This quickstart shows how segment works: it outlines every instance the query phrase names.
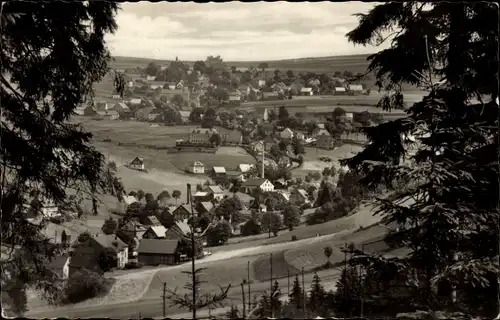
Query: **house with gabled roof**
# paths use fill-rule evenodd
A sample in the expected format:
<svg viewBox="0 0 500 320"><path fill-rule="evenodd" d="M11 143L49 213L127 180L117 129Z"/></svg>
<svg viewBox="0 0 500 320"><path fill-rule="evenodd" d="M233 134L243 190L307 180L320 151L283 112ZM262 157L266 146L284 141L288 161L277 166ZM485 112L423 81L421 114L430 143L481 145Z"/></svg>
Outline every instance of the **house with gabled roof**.
<svg viewBox="0 0 500 320"><path fill-rule="evenodd" d="M182 204L184 205L179 205L172 213L173 216L176 221L180 221L187 220L191 218L191 206L188 204ZM196 209L194 208L193 207L195 215L197 215Z"/></svg>
<svg viewBox="0 0 500 320"><path fill-rule="evenodd" d="M142 103L142 99L138 98L134 98L130 99L129 103L133 105L140 105Z"/></svg>
<svg viewBox="0 0 500 320"><path fill-rule="evenodd" d="M129 163L129 167L132 169L139 170L145 170L145 168L144 159L141 157L136 157Z"/></svg>
<svg viewBox="0 0 500 320"><path fill-rule="evenodd" d="M180 261L179 245L179 241L176 239L172 240L164 239L142 239L139 244L138 249L138 260L141 264L148 265L174 265Z"/></svg>
<svg viewBox="0 0 500 320"><path fill-rule="evenodd" d="M203 163L199 161L195 160L197 161L194 161L190 164L188 165L187 170L189 173L198 174L204 174L205 172L205 167Z"/></svg>
<svg viewBox="0 0 500 320"><path fill-rule="evenodd" d="M314 95L314 92L312 87L303 87L302 89L301 87L300 94L302 96L310 96Z"/></svg>
<svg viewBox="0 0 500 320"><path fill-rule="evenodd" d="M185 220L181 221L176 221L174 225L169 228L168 229L166 233L166 239L173 240L179 240L188 238L191 232L191 229L187 222L189 220Z"/></svg>
<svg viewBox="0 0 500 320"><path fill-rule="evenodd" d="M294 189L291 193L290 198L290 202L295 203L293 204L301 205L306 203L310 203L309 196L306 190L302 189Z"/></svg>
<svg viewBox="0 0 500 320"><path fill-rule="evenodd" d="M220 186L214 185L210 185L204 190L207 192L211 194L213 199L220 201L224 198L224 191Z"/></svg>
<svg viewBox="0 0 500 320"><path fill-rule="evenodd" d="M253 164L239 164L236 170L242 173L245 173L255 168L255 165Z"/></svg>
<svg viewBox="0 0 500 320"><path fill-rule="evenodd" d="M294 135L293 131L289 128L285 128L284 130L279 133L280 138L283 139L290 140L292 139Z"/></svg>
<svg viewBox="0 0 500 320"><path fill-rule="evenodd" d="M196 209L199 214L207 213L210 213L214 207L215 206L211 203L213 202L206 201L203 201L198 203L197 202Z"/></svg>
<svg viewBox="0 0 500 320"><path fill-rule="evenodd" d="M227 174L225 167L219 166L214 166L212 170L212 174L216 177L220 177L228 175Z"/></svg>
<svg viewBox="0 0 500 320"><path fill-rule="evenodd" d="M259 189L264 192L270 192L274 191L274 185L267 179L259 178L255 178L253 179L249 179L243 183L242 188L247 194L251 194L255 189Z"/></svg>
<svg viewBox="0 0 500 320"><path fill-rule="evenodd" d="M163 225L156 225L148 228L141 238L145 239L165 239L167 230Z"/></svg>

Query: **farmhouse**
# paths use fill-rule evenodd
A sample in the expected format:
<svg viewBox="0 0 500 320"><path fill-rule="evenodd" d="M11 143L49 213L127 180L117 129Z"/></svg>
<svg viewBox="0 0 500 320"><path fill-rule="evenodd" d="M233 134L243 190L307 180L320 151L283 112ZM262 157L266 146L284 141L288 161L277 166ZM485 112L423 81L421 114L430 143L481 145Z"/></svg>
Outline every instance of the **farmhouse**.
<svg viewBox="0 0 500 320"><path fill-rule="evenodd" d="M344 87L335 87L334 90L335 94L345 94L346 92L346 88Z"/></svg>
<svg viewBox="0 0 500 320"><path fill-rule="evenodd" d="M210 213L214 206L212 203L213 202L205 201L203 202L199 202L196 206L196 208L199 214L208 213Z"/></svg>
<svg viewBox="0 0 500 320"><path fill-rule="evenodd" d="M191 218L191 206L186 204L182 205L179 205L172 213L173 216L175 220L180 221L186 220L190 218Z"/></svg>
<svg viewBox="0 0 500 320"><path fill-rule="evenodd" d="M210 138L213 132L211 130L207 129L195 129L190 133L189 138L189 142L193 144L209 144L210 142Z"/></svg>
<svg viewBox="0 0 500 320"><path fill-rule="evenodd" d="M211 194L209 192L199 191L195 193L193 197L196 202L208 201L211 200Z"/></svg>
<svg viewBox="0 0 500 320"><path fill-rule="evenodd" d="M206 190L209 194L211 194L213 199L220 201L224 198L224 192L219 186L215 185L210 185L212 186L208 186Z"/></svg>
<svg viewBox="0 0 500 320"><path fill-rule="evenodd" d="M329 134L323 134L318 136L317 137L316 145L318 148L330 150L334 148L334 138Z"/></svg>
<svg viewBox="0 0 500 320"><path fill-rule="evenodd" d="M296 189L294 190L293 190L290 196L290 201L295 204L300 205L307 203L309 203L309 197L307 191L303 189Z"/></svg>
<svg viewBox="0 0 500 320"><path fill-rule="evenodd" d="M108 235L101 234L92 236L85 242L78 242L74 250L71 255L69 266L69 275L82 268L85 268L92 271L98 271L99 269L97 261L98 257L106 251L104 250L111 250L116 256L117 264L118 268L123 268L128 261L128 245L126 244L115 235Z"/></svg>
<svg viewBox="0 0 500 320"><path fill-rule="evenodd" d="M120 103L116 103L111 109L108 110L113 110L119 113L130 112L130 109L125 103L121 102Z"/></svg>
<svg viewBox="0 0 500 320"><path fill-rule="evenodd" d="M187 171L194 174L203 174L205 173L205 169L204 164L199 161L194 161L188 166Z"/></svg>
<svg viewBox="0 0 500 320"><path fill-rule="evenodd" d="M359 84L349 84L348 87L349 91L358 92L362 92L363 90L363 85Z"/></svg>
<svg viewBox="0 0 500 320"><path fill-rule="evenodd" d="M305 87L300 90L300 95L303 96L312 96L314 94L313 89L314 88L309 87Z"/></svg>
<svg viewBox="0 0 500 320"><path fill-rule="evenodd" d="M179 240L184 239L190 235L191 229L187 223L187 219L183 221L176 221L174 225L169 228L166 233L166 239L173 240Z"/></svg>
<svg viewBox="0 0 500 320"><path fill-rule="evenodd" d="M292 130L288 128L285 128L284 130L279 133L280 137L280 138L285 139L291 140L293 138L294 134Z"/></svg>
<svg viewBox="0 0 500 320"><path fill-rule="evenodd" d="M150 216L143 216L139 218L140 223L146 226L156 226L161 225L161 224L157 217L153 215L148 215Z"/></svg>
<svg viewBox="0 0 500 320"><path fill-rule="evenodd" d="M142 103L142 99L138 98L132 98L134 99L130 99L129 103L133 105L140 105Z"/></svg>
<svg viewBox="0 0 500 320"><path fill-rule="evenodd" d="M255 168L255 165L253 164L239 164L237 167L237 171L242 172L240 173L245 173L249 171L254 168Z"/></svg>
<svg viewBox="0 0 500 320"><path fill-rule="evenodd" d="M227 174L225 167L219 166L214 166L212 170L212 174L216 177L220 177L228 175Z"/></svg>
<svg viewBox="0 0 500 320"><path fill-rule="evenodd" d="M235 199L236 198L240 201L241 205L246 207L248 208L254 200L254 198L247 194L240 192L236 192L234 195Z"/></svg>
<svg viewBox="0 0 500 320"><path fill-rule="evenodd" d="M139 170L145 170L144 159L141 157L136 157L129 163L129 167L132 169Z"/></svg>
<svg viewBox="0 0 500 320"><path fill-rule="evenodd" d="M166 236L167 228L166 228L162 225L158 225L160 226L153 226L149 227L143 235L142 238L145 239L164 239Z"/></svg>
<svg viewBox="0 0 500 320"><path fill-rule="evenodd" d="M146 80L149 81L155 81L156 80L156 76L148 76L150 75L146 76Z"/></svg>
<svg viewBox="0 0 500 320"><path fill-rule="evenodd" d="M178 248L179 243L178 240L152 239L142 239L139 244L138 253L138 261L145 265L172 265L176 264L179 260L180 256Z"/></svg>
<svg viewBox="0 0 500 320"><path fill-rule="evenodd" d="M256 179L250 179L243 183L242 188L247 194L251 194L257 188L264 192L270 192L274 191L274 185L267 179L260 178Z"/></svg>

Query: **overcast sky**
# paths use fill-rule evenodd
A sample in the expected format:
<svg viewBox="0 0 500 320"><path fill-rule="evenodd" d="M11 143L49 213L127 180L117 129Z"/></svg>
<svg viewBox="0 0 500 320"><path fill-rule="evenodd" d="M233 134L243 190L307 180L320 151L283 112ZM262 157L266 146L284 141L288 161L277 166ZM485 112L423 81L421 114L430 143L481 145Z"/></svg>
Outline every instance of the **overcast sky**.
<svg viewBox="0 0 500 320"><path fill-rule="evenodd" d="M142 2L138 3L124 3L117 16L118 30L114 35L110 35L106 38L113 56L140 57L158 59L173 59L177 56L182 60L203 60L209 55L219 55L227 61L271 60L293 58L370 53L377 51L374 47L355 46L347 41L345 34L357 25L357 18L352 15L359 12L366 13L375 3L351 2L340 3L324 2L318 3L296 2L246 3L237 2L200 4L191 2L161 3Z"/></svg>

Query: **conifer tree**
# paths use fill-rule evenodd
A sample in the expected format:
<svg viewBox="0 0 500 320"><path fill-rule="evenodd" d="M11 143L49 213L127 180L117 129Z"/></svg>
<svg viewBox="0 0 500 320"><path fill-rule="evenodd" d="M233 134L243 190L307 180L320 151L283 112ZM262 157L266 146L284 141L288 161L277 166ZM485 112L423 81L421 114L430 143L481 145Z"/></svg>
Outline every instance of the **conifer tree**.
<svg viewBox="0 0 500 320"><path fill-rule="evenodd" d="M303 309L303 290L301 287L298 275L297 274L293 283L292 289L289 296L290 302L290 304L295 306L298 309Z"/></svg>
<svg viewBox="0 0 500 320"><path fill-rule="evenodd" d="M368 14L359 14L360 24L347 35L350 41L363 45L381 40L380 31L398 27L392 46L369 57L370 62L369 71L376 72L377 84L389 94L380 101L379 106L385 109L404 107L404 95L401 91L401 84L411 83L427 90L428 94L420 101L408 107L404 118L361 129L370 141L363 151L341 163L364 175L361 183L371 188L381 183L392 188L394 181L412 181L391 200L379 200L379 210L384 222L400 224L399 230L390 234L386 240L392 244L407 246L410 250L409 256L389 259L378 257L359 257L358 261L377 271L392 270L393 277L406 277L408 286L413 288L407 300L412 302L408 309L457 312L494 318L498 310L498 239L499 235L498 142L498 62L498 6L491 3L438 2L426 5L416 2L388 2L374 7ZM451 296L445 301L436 294L438 284L444 283L453 288Z"/></svg>
<svg viewBox="0 0 500 320"><path fill-rule="evenodd" d="M318 314L322 313L324 311L323 304L325 299L326 293L323 286L322 286L320 277L315 273L313 278L313 282L311 286L311 289L308 296L307 307L309 310Z"/></svg>

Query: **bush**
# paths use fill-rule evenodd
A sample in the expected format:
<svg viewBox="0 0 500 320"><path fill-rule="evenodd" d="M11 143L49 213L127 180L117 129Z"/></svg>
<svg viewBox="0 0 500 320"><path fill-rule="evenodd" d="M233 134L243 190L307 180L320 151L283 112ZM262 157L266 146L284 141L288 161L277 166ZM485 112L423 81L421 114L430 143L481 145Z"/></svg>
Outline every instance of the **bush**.
<svg viewBox="0 0 500 320"><path fill-rule="evenodd" d="M312 204L310 203L304 203L301 207L302 210L304 210L312 208Z"/></svg>
<svg viewBox="0 0 500 320"><path fill-rule="evenodd" d="M85 269L78 270L68 280L64 289L64 295L63 302L68 303L75 303L106 294L111 287L112 282L106 279L99 274Z"/></svg>
<svg viewBox="0 0 500 320"><path fill-rule="evenodd" d="M138 269L143 267L143 264L138 262L129 262L125 264L124 269Z"/></svg>

